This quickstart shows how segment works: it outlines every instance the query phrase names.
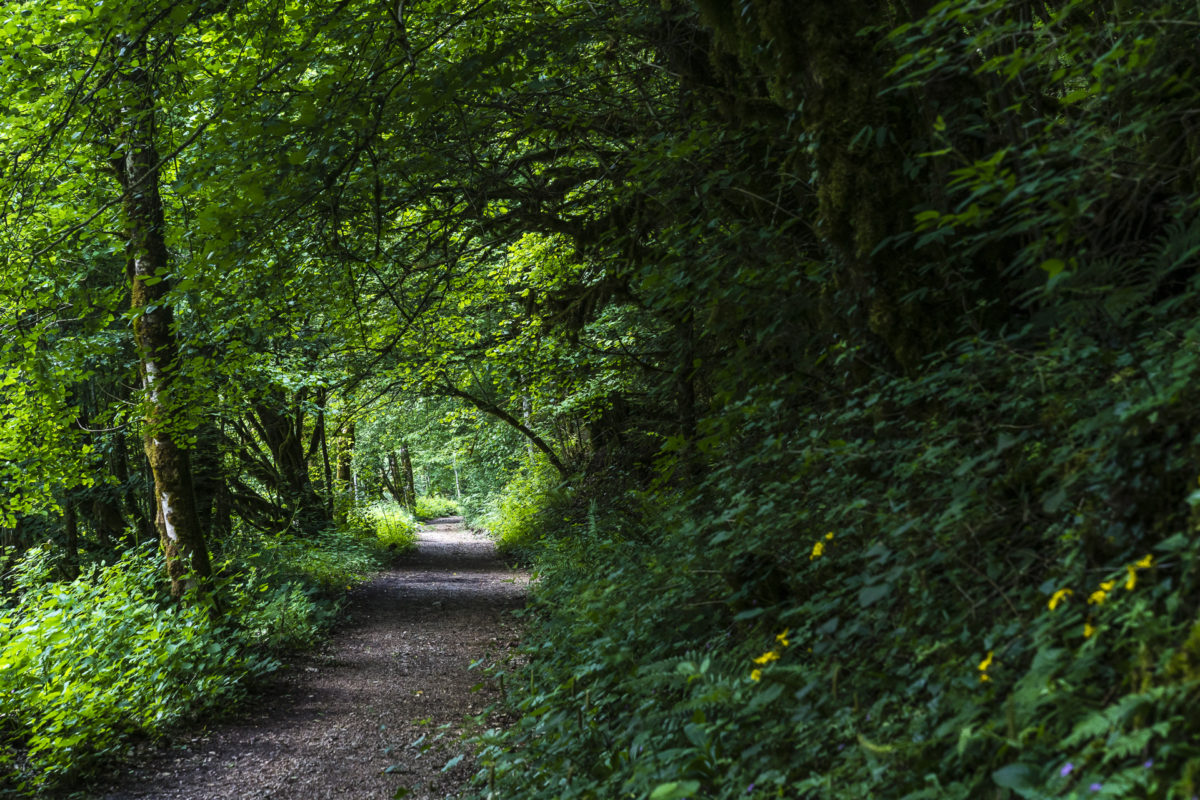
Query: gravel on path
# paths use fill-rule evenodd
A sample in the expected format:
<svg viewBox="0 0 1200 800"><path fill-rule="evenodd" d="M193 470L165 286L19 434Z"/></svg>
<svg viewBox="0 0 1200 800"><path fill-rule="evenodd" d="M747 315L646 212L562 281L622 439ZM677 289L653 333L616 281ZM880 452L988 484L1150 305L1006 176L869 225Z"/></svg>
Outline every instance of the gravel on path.
<svg viewBox="0 0 1200 800"><path fill-rule="evenodd" d="M453 794L474 772L470 754L459 736L495 698L480 669L468 669L473 662L492 663L518 644L519 627L508 611L522 606L529 577L499 562L489 539L464 528L459 517L431 521L421 532L417 550L393 569L351 592L346 617L323 648L296 660L270 680L241 713L186 741L158 747L93 797L103 800L314 800L337 798L432 800ZM460 753L466 756L445 772L443 767Z"/></svg>

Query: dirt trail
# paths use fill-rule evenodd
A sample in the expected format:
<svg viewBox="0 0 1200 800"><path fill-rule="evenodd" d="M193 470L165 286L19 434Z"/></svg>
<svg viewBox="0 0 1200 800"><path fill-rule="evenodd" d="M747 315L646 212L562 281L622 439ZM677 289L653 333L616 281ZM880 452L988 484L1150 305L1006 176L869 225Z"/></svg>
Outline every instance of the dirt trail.
<svg viewBox="0 0 1200 800"><path fill-rule="evenodd" d="M467 670L472 661L498 658L518 639L515 621L504 612L522 605L528 577L497 561L490 541L463 528L458 517L431 522L422 532L417 552L396 568L352 592L347 617L321 651L298 660L272 680L243 713L187 743L153 753L113 785L92 796L106 800L258 800L319 800L323 798L393 798L401 787L409 789L408 800L442 798L456 790L472 773L469 756L445 773L441 767L465 749L456 739L468 715L478 714L495 698L486 691L471 691L484 679L480 670Z"/></svg>

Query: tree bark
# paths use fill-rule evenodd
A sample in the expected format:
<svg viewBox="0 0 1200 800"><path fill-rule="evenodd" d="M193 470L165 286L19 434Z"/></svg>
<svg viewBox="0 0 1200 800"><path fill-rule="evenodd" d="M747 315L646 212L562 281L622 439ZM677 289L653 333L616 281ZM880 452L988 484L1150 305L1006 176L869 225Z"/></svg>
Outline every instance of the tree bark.
<svg viewBox="0 0 1200 800"><path fill-rule="evenodd" d="M338 449L336 459L336 493L335 511L338 521L344 522L356 499L355 485L352 467L353 463L353 451L355 440L355 425L350 422L344 435L338 439Z"/></svg>
<svg viewBox="0 0 1200 800"><path fill-rule="evenodd" d="M65 538L65 553L61 571L66 580L73 580L79 576L79 558L78 554L79 546L78 520L76 512L76 504L74 498L68 496L63 505L63 519Z"/></svg>
<svg viewBox="0 0 1200 800"><path fill-rule="evenodd" d="M308 469L308 455L305 451L303 437L304 420L300 395L295 396L289 413L280 413L273 405L277 404L281 408L285 405L281 393L272 393L273 400L256 404L255 410L257 429L270 450L279 478L278 490L284 505L291 517L291 527L305 535L312 535L323 529L328 521L325 506L313 486Z"/></svg>
<svg viewBox="0 0 1200 800"><path fill-rule="evenodd" d="M333 482L331 465L327 441L327 431L325 409L325 404L327 400L327 391L323 388L319 394L320 410L318 415L317 428L319 432L324 482L323 489L325 496L327 518L333 519L335 511L335 491Z"/></svg>
<svg viewBox="0 0 1200 800"><path fill-rule="evenodd" d="M181 444L188 432L180 429L176 381L178 368L172 309L167 302L166 277L169 259L164 234L164 217L159 189L159 159L155 144L154 94L150 74L140 65L149 62L143 39L120 72L124 97L121 124L124 157L121 164L129 275L131 282L134 337L145 393L144 447L153 475L157 530L165 556L172 595L178 599L198 583L203 588L211 576L211 564L197 516L188 452ZM126 37L119 43L128 49L136 46Z"/></svg>
<svg viewBox="0 0 1200 800"><path fill-rule="evenodd" d="M402 472L402 489L404 496L403 505L409 510L415 513L416 507L416 495L412 463L410 453L406 443L402 441L400 449L400 457Z"/></svg>

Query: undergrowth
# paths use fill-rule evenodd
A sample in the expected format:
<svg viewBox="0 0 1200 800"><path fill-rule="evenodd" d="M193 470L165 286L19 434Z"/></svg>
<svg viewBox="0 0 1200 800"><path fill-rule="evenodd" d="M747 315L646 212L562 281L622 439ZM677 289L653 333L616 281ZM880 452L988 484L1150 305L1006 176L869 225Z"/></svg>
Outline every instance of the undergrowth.
<svg viewBox="0 0 1200 800"><path fill-rule="evenodd" d="M1200 324L1149 317L1131 321L1128 338L1071 330L963 339L912 378L881 378L833 408L808 410L801 421L764 414L754 393L728 405L708 426L741 426L748 458L716 463L700 491L645 512L655 495L633 490L598 503L560 491L503 505L500 528L536 545L538 563L523 672L504 681L519 723L480 736L481 796L536 798L1006 798L1190 798L1200 791L1200 724L1191 712L1200 684L1197 482L1200 415L1188 392L1200 379ZM617 512L643 508L641 527ZM762 398L783 396L787 387L774 385Z"/></svg>
<svg viewBox="0 0 1200 800"><path fill-rule="evenodd" d="M12 571L13 590L0 607L0 796L40 796L69 789L106 761L124 756L133 738L162 736L176 724L224 709L244 694L250 681L277 668L284 653L313 646L337 614L344 592L380 568L396 551L413 545L417 524L399 508L367 508L347 531L330 530L308 539L243 534L226 545L217 564L220 611L196 597L177 605L163 587L164 564L153 547L130 551L113 564L94 563L71 582L52 581L54 553L46 546L30 549Z"/></svg>
<svg viewBox="0 0 1200 800"><path fill-rule="evenodd" d="M461 515L463 511L461 504L456 500L440 495L425 495L416 497L415 508L415 514L418 519L426 520Z"/></svg>
<svg viewBox="0 0 1200 800"><path fill-rule="evenodd" d="M395 502L379 502L358 508L351 514L348 524L351 528L369 537L374 536L382 546L398 551L404 551L416 545L419 524L413 514Z"/></svg>
<svg viewBox="0 0 1200 800"><path fill-rule="evenodd" d="M477 508L472 509L468 521L471 525L487 530L494 541L499 553L506 558L527 562L538 552L548 531L571 521L560 506L567 500L559 476L547 464L536 462L526 465L514 474L502 491L488 498Z"/></svg>

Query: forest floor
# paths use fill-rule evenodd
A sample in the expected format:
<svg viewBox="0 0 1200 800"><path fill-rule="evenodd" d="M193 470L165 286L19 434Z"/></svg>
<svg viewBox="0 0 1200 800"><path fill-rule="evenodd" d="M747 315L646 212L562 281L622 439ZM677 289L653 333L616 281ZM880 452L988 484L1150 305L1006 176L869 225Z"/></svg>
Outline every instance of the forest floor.
<svg viewBox="0 0 1200 800"><path fill-rule="evenodd" d="M482 668L468 669L473 662L488 664L501 659L518 643L519 625L508 612L523 605L528 576L499 562L489 539L464 528L458 517L432 521L422 530L416 551L393 568L351 592L346 615L323 648L295 659L265 682L233 715L188 736L145 748L133 764L106 786L96 786L88 796L105 800L314 800L340 798L431 800L454 794L475 770L463 734L482 726L503 725L503 718L481 718L497 694L487 686ZM460 754L465 756L449 769L442 769Z"/></svg>

